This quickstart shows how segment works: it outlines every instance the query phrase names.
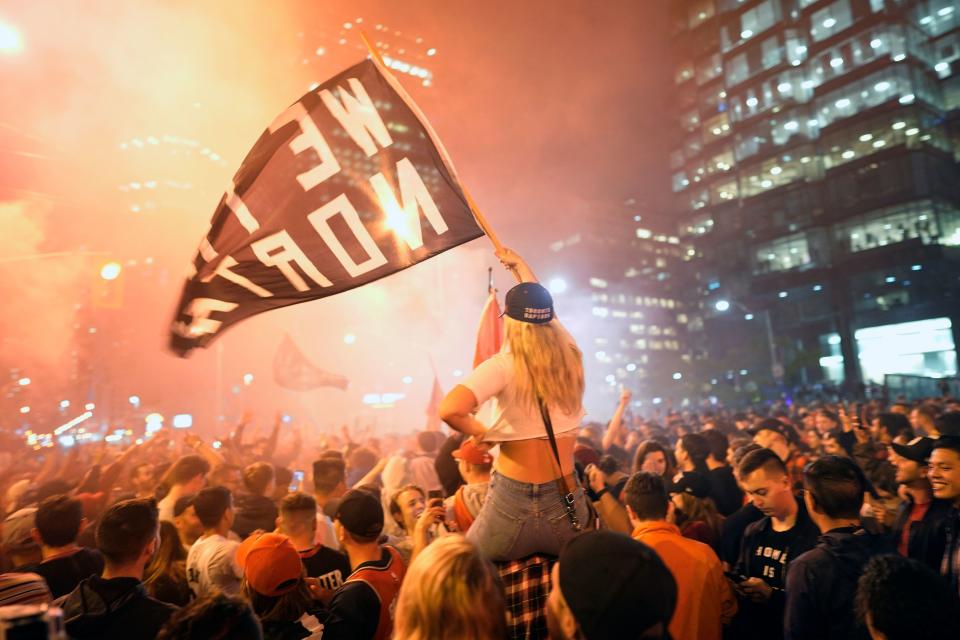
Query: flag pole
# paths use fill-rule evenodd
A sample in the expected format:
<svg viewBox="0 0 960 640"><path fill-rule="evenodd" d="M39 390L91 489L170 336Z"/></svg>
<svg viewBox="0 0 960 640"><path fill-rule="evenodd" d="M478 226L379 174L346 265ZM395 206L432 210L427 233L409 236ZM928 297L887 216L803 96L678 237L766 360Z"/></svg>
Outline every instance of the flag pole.
<svg viewBox="0 0 960 640"><path fill-rule="evenodd" d="M459 186L470 209L476 221L493 245L496 253L503 252L503 245L465 186L457 179ZM363 30L359 30L359 34L371 57L385 76L393 77L382 58L378 50L373 46ZM422 114L419 114L430 134L433 130L426 121ZM519 273L516 269L510 269L518 281L521 281Z"/></svg>
<svg viewBox="0 0 960 640"><path fill-rule="evenodd" d="M489 294L494 292L493 275L492 276L493 271L493 267L488 267L488 294Z"/></svg>

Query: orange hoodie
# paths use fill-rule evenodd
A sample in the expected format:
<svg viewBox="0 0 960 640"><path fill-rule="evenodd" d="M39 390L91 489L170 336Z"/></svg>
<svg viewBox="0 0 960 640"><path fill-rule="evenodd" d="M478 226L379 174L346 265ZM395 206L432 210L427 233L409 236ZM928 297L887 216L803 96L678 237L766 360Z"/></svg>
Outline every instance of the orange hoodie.
<svg viewBox="0 0 960 640"><path fill-rule="evenodd" d="M673 574L677 582L678 592L677 606L668 630L675 640L721 640L723 626L731 621L737 610L737 601L723 572L720 560L710 547L700 542L683 537L675 525L662 521L644 521L634 531L632 536L654 549Z"/></svg>

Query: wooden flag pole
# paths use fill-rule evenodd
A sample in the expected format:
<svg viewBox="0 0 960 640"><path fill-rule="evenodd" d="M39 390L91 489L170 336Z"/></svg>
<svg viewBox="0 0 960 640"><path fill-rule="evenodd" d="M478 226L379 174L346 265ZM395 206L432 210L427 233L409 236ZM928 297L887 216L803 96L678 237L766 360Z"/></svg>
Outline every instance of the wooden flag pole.
<svg viewBox="0 0 960 640"><path fill-rule="evenodd" d="M495 252L499 254L503 251L503 246L498 237L481 211L465 186L458 179L458 183L467 203L471 210L476 221L494 246ZM363 30L359 30L359 34L371 57L381 68L384 74L390 73L378 50L374 47ZM510 269L519 283L521 280L519 273L516 269Z"/></svg>

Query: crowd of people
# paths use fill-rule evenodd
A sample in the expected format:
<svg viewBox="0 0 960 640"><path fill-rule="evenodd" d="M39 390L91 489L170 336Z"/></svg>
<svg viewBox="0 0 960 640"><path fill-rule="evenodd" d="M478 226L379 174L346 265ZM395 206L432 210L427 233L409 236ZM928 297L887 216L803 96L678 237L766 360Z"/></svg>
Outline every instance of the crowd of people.
<svg viewBox="0 0 960 640"><path fill-rule="evenodd" d="M276 421L271 431L253 436L249 418L217 440L160 431L128 447L22 448L0 473L3 520L0 529L0 603L58 607L69 638L433 640L443 638L686 639L960 638L960 402L949 397L903 402L780 404L749 411L631 413L631 393L625 389L608 423L586 422L581 403L584 383L579 350L555 317L551 298L521 259L506 251L500 259L524 281L506 295L505 349L480 365L442 401L438 413L450 428L397 435L342 432L307 438ZM477 409L492 400L494 420L478 421Z"/></svg>

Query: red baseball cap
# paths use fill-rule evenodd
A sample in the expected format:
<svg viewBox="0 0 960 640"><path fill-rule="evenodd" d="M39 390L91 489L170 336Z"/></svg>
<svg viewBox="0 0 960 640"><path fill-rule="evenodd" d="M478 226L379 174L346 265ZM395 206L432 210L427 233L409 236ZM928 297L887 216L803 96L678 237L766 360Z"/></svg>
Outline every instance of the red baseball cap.
<svg viewBox="0 0 960 640"><path fill-rule="evenodd" d="M460 459L471 464L484 465L493 463L493 457L489 452L478 448L472 439L467 439L462 443L460 447L452 452L452 456L456 459Z"/></svg>
<svg viewBox="0 0 960 640"><path fill-rule="evenodd" d="M237 562L244 572L244 576L251 587L259 594L270 597L277 597L285 594L297 587L303 575L302 561L299 554L286 535L274 533L263 533L248 537L239 547L237 553Z"/></svg>

